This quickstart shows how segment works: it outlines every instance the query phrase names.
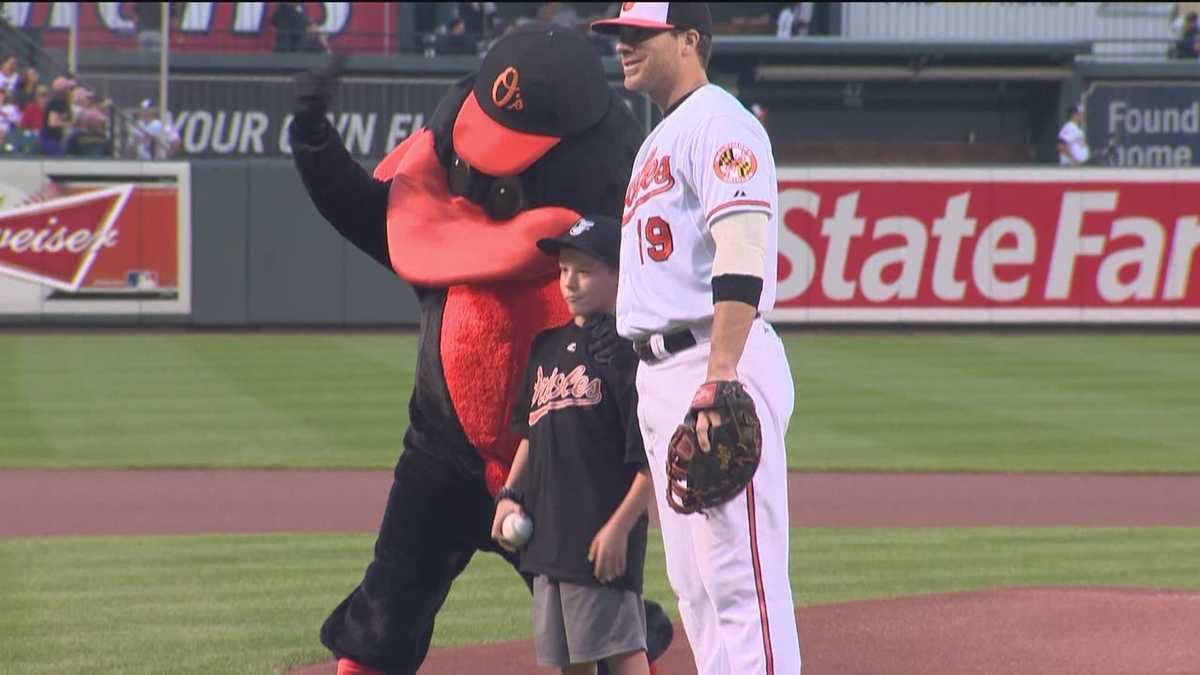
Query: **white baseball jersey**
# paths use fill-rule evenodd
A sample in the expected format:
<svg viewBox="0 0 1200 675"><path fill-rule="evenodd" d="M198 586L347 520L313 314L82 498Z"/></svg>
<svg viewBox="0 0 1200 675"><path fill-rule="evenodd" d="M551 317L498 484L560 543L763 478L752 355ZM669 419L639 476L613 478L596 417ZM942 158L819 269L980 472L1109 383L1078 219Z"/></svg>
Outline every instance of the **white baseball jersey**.
<svg viewBox="0 0 1200 675"><path fill-rule="evenodd" d="M719 87L709 84L697 89L663 119L642 144L626 194L622 223L620 270L617 305L617 331L624 337L638 339L711 321L713 310L711 278L715 247L709 226L721 217L741 211L757 211L768 215L763 288L759 303L760 313L773 309L776 293L778 187L770 142L760 123L738 100Z"/></svg>
<svg viewBox="0 0 1200 675"><path fill-rule="evenodd" d="M1085 132L1072 120L1068 120L1059 131L1058 141L1067 146L1067 154L1059 152L1060 165L1069 165L1086 163L1091 155L1086 142Z"/></svg>

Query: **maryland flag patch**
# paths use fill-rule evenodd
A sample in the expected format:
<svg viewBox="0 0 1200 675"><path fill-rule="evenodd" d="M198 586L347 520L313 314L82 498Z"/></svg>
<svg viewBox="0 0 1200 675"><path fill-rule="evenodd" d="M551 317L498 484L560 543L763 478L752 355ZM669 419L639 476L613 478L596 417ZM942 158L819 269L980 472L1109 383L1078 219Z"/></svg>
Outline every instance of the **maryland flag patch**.
<svg viewBox="0 0 1200 675"><path fill-rule="evenodd" d="M724 145L717 152L714 160L713 169L719 179L728 183L742 183L751 179L756 173L758 166L757 158L751 150L743 144L732 142Z"/></svg>

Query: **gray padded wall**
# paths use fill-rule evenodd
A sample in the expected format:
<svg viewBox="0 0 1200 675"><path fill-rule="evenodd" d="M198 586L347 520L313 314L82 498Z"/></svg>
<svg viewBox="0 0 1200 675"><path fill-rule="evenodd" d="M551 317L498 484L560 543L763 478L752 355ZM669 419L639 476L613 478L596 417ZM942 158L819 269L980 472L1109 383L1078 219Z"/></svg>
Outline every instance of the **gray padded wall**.
<svg viewBox="0 0 1200 675"><path fill-rule="evenodd" d="M251 170L247 162L237 161L192 162L193 200L192 211L193 215L192 240L193 264L192 323L200 325L237 327L246 324L249 318L247 298L247 233Z"/></svg>

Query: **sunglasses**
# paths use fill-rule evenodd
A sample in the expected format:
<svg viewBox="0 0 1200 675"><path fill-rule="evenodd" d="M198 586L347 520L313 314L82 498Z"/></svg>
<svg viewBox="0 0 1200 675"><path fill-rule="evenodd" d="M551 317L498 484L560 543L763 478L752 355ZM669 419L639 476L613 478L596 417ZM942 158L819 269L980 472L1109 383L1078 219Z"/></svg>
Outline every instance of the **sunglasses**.
<svg viewBox="0 0 1200 675"><path fill-rule="evenodd" d="M448 169L448 186L451 194L462 197L482 206L491 219L500 221L512 219L529 205L523 182L519 176L503 177L494 177L477 170L455 153L451 157Z"/></svg>

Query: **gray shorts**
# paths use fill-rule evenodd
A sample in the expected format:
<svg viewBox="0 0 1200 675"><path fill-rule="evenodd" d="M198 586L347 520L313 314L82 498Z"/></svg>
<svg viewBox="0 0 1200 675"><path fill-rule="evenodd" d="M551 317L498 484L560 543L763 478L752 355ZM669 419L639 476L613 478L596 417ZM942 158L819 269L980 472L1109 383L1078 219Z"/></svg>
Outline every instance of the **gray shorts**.
<svg viewBox="0 0 1200 675"><path fill-rule="evenodd" d="M536 658L539 665L560 668L569 664L595 662L612 656L646 649L646 622L644 604L641 595L628 590L553 581L542 575L534 577L533 621Z"/></svg>

